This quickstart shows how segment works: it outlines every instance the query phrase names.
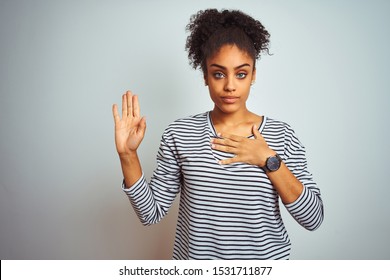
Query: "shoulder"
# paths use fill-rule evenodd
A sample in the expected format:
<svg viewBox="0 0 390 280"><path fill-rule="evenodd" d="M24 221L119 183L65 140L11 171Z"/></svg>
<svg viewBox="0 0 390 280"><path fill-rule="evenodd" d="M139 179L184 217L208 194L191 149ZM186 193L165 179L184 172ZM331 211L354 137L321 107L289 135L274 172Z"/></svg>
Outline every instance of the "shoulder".
<svg viewBox="0 0 390 280"><path fill-rule="evenodd" d="M176 135L192 135L198 131L202 131L206 128L207 128L208 123L207 112L203 113L202 113L181 118L174 121L165 129L164 134L165 137L169 137L169 136L173 137Z"/></svg>
<svg viewBox="0 0 390 280"><path fill-rule="evenodd" d="M262 133L265 137L269 137L273 141L281 141L285 143L285 145L288 145L292 143L294 145L301 145L300 141L298 138L294 129L291 125L284 121L278 120L268 117L267 116Z"/></svg>
<svg viewBox="0 0 390 280"><path fill-rule="evenodd" d="M294 131L292 127L286 122L269 117L265 116L264 119L265 119L264 123L263 132L271 132L269 133L280 131L288 132L294 134Z"/></svg>
<svg viewBox="0 0 390 280"><path fill-rule="evenodd" d="M168 126L168 128L173 127L175 127L185 125L202 125L207 122L207 112L203 113L197 114L196 115L192 115L177 119Z"/></svg>
<svg viewBox="0 0 390 280"><path fill-rule="evenodd" d="M283 121L277 120L271 118L267 118L265 126L263 132L264 137L269 139L269 143L277 144L281 145L283 143L284 148L286 154L290 154L292 150L304 150L305 148L301 141L300 141L291 125Z"/></svg>

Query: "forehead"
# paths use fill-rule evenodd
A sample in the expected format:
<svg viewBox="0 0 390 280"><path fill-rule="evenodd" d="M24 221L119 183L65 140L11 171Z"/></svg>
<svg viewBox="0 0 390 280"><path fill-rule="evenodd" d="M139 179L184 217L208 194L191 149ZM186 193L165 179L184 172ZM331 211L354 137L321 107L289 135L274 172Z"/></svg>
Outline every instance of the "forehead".
<svg viewBox="0 0 390 280"><path fill-rule="evenodd" d="M240 49L235 45L224 45L216 52L207 59L207 65L215 64L222 65L228 67L233 67L246 63L252 66L254 65L254 61L253 59L247 52Z"/></svg>

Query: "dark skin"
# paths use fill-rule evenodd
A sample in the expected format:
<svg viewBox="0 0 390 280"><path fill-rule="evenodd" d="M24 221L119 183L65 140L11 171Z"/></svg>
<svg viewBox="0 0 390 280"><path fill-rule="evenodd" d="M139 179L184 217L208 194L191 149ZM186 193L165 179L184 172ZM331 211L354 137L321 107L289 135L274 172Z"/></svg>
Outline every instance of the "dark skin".
<svg viewBox="0 0 390 280"><path fill-rule="evenodd" d="M250 112L246 105L252 83L255 79L256 71L254 65L254 59L234 45L225 45L214 55L206 60L207 71L204 75L205 81L209 88L210 96L214 103L214 107L211 113L212 122L220 137L211 139L211 145L213 149L232 153L234 157L225 159L219 162L223 165L238 162L242 162L263 167L267 158L276 154L268 145L257 128L262 121L262 117ZM146 126L145 119L140 116L140 108L137 96L128 91L122 98L122 119L119 115L117 105L113 104L113 113L115 124L115 139L117 151L119 156L126 187L131 187L142 176L142 170L137 153L138 148L144 137ZM278 171L266 173L282 200L286 204L294 202L300 195L303 189L302 185L291 172L283 162ZM247 138L253 134L255 139Z"/></svg>

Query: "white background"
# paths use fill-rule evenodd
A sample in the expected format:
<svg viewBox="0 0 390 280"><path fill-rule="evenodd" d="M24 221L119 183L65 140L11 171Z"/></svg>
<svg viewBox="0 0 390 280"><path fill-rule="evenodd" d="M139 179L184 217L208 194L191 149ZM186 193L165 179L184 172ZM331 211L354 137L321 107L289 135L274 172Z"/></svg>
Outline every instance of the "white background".
<svg viewBox="0 0 390 280"><path fill-rule="evenodd" d="M389 158L389 97L390 1L248 1L44 1L0 0L0 259L167 259L171 257L177 212L177 201L166 218L158 225L142 227L120 187L122 178L118 157L115 152L111 105L121 103L121 95L129 88L139 95L143 114L147 116L148 130L139 152L148 179L155 167L155 158L162 132L168 124L178 118L207 111L213 108L200 72L191 69L184 48L186 37L185 27L191 15L201 9L212 8L239 9L260 20L271 34L271 56L264 56L257 64L257 80L248 102L250 109L256 113L285 121L292 125L306 148L309 166L321 190L325 206L325 220L317 231L309 232L302 228L283 210L284 218L292 243L291 259L390 259L390 211L387 163Z"/></svg>

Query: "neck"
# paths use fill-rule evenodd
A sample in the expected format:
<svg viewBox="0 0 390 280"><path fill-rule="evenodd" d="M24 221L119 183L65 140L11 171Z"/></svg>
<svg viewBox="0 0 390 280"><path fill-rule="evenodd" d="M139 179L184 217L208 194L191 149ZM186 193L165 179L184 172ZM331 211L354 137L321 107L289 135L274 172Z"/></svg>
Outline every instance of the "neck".
<svg viewBox="0 0 390 280"><path fill-rule="evenodd" d="M214 108L210 115L213 126L217 133L226 133L239 136L246 137L252 135L253 124L259 127L262 123L263 117L255 114L247 110L247 109L228 114L220 111L218 108Z"/></svg>
<svg viewBox="0 0 390 280"><path fill-rule="evenodd" d="M223 125L234 126L246 121L248 119L254 114L250 112L250 111L245 108L245 109L231 113L225 113L218 109L219 108L214 108L211 113L211 116L214 124L219 124Z"/></svg>

